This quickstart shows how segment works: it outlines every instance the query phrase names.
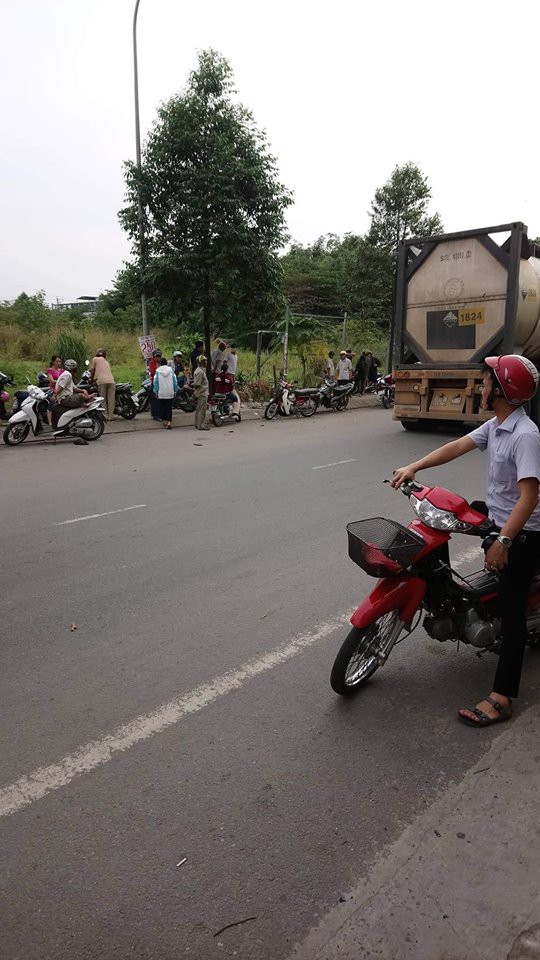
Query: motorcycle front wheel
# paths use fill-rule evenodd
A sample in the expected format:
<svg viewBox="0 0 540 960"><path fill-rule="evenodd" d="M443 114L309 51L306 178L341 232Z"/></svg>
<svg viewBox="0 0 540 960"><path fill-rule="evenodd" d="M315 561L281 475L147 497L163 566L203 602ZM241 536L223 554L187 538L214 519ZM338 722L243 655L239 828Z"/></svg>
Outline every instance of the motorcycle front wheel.
<svg viewBox="0 0 540 960"><path fill-rule="evenodd" d="M380 665L377 655L378 650L384 646L391 635L395 632L399 612L395 610L384 615L366 628L354 628L349 632L338 653L331 671L330 683L333 690L338 694L344 696L350 696L356 693L376 671Z"/></svg>
<svg viewBox="0 0 540 960"><path fill-rule="evenodd" d="M4 442L8 445L17 445L23 442L28 435L30 429L30 425L28 421L24 422L19 422L7 426L3 433Z"/></svg>
<svg viewBox="0 0 540 960"><path fill-rule="evenodd" d="M223 419L221 415L218 411L213 411L211 415L212 421L215 427L221 427L223 424Z"/></svg>
<svg viewBox="0 0 540 960"><path fill-rule="evenodd" d="M265 419L270 420L274 418L278 412L279 408L278 402L272 399L267 406L264 412Z"/></svg>

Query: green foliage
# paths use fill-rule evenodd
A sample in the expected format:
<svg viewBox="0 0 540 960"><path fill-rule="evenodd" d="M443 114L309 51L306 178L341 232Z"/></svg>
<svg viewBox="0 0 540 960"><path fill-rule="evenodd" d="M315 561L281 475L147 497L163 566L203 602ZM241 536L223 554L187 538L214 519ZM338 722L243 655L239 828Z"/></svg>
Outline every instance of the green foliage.
<svg viewBox="0 0 540 960"><path fill-rule="evenodd" d="M412 163L395 167L390 177L384 185L376 190L370 211L371 223L368 237L371 243L392 253L396 251L399 243L408 237L421 236L442 233L443 227L439 214L428 215L428 208L431 197L431 188L419 167Z"/></svg>
<svg viewBox="0 0 540 960"><path fill-rule="evenodd" d="M140 174L133 163L124 164L128 203L119 214L120 222L131 238L137 284L179 321L191 322L200 311L208 349L212 323L218 322L254 327L253 316L261 318L275 310L281 298L282 273L277 251L285 239L284 213L291 200L289 192L278 182L275 158L270 155L265 135L257 129L251 112L235 101L231 67L223 57L211 50L200 53L198 68L191 74L186 91L161 106L145 147ZM137 209L137 187L141 192L145 213L146 263L139 264Z"/></svg>
<svg viewBox="0 0 540 960"><path fill-rule="evenodd" d="M320 237L311 247L294 244L282 260L284 275L284 295L292 309L297 312L339 317L344 311L339 289L339 268L340 240L334 234L324 237Z"/></svg>
<svg viewBox="0 0 540 960"><path fill-rule="evenodd" d="M84 372L86 359L90 359L88 355L89 353L87 342L83 333L67 329L61 331L57 336L50 355L54 353L62 357L64 361L68 359L74 359L77 363L77 373L79 377Z"/></svg>
<svg viewBox="0 0 540 960"><path fill-rule="evenodd" d="M51 327L51 312L45 303L45 291L41 290L30 296L23 292L12 302L4 301L0 306L0 323L9 324L16 324L25 331L38 331L45 332Z"/></svg>
<svg viewBox="0 0 540 960"><path fill-rule="evenodd" d="M347 313L365 320L374 320L384 327L388 326L392 313L392 301L394 266L392 255L385 249L374 245L369 239L348 234L344 239L341 245L338 265L339 269L339 289L342 303Z"/></svg>

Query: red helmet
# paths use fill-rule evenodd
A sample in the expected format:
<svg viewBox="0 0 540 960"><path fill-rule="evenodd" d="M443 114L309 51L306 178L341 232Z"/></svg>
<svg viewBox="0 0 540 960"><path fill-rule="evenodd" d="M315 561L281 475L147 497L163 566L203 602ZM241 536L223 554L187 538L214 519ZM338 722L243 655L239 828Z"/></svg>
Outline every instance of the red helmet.
<svg viewBox="0 0 540 960"><path fill-rule="evenodd" d="M533 397L537 390L539 382L539 373L532 361L520 355L512 354L485 358L485 364L492 369L506 399L510 403L517 406L522 404Z"/></svg>

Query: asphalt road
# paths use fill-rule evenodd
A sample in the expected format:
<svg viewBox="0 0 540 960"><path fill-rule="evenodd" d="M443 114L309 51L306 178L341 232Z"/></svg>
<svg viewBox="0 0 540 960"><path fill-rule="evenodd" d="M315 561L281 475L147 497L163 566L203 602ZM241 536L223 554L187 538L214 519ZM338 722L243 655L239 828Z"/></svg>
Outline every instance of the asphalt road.
<svg viewBox="0 0 540 960"><path fill-rule="evenodd" d="M95 960L101 958L239 957L243 960L284 960L420 812L460 780L496 738L497 727L478 734L457 723L454 713L489 688L495 661L427 639L421 630L399 646L363 693L351 703L335 698L328 681L332 660L348 628L344 619L374 583L348 560L344 523L367 515L384 515L408 522L408 501L381 484L385 475L445 438L406 433L379 408L289 422L249 423L201 434L190 430L109 437L86 447L38 445L0 450L3 565L1 605L2 647L1 785L0 820L2 851L0 956L14 960ZM439 481L471 498L483 490L483 456L475 454L439 470ZM538 702L539 665L529 658L520 707ZM472 544L462 536L454 551L465 555Z"/></svg>

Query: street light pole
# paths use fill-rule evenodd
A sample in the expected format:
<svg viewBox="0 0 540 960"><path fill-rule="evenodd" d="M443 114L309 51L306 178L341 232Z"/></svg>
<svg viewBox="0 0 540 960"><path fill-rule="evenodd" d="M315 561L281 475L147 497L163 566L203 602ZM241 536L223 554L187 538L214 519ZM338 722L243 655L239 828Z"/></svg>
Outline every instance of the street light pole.
<svg viewBox="0 0 540 960"><path fill-rule="evenodd" d="M134 81L135 121L136 145L136 163L139 176L141 171L141 153L139 107L138 76L137 47L137 17L140 0L136 0L133 22L133 47ZM137 187L138 222L139 242L139 251L141 268L144 274L145 250L143 209L139 182L138 181ZM141 292L141 303L143 335L149 335L149 327L145 291Z"/></svg>

